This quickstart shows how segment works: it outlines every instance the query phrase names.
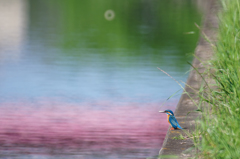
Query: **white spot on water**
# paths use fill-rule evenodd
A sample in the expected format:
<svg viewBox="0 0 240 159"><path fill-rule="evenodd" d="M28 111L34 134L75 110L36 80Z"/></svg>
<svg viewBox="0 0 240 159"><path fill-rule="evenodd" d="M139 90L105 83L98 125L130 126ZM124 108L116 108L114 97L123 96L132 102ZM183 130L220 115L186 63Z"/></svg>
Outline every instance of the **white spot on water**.
<svg viewBox="0 0 240 159"><path fill-rule="evenodd" d="M104 16L106 20L110 21L114 19L115 17L115 12L112 10L107 10L106 12L105 10Z"/></svg>

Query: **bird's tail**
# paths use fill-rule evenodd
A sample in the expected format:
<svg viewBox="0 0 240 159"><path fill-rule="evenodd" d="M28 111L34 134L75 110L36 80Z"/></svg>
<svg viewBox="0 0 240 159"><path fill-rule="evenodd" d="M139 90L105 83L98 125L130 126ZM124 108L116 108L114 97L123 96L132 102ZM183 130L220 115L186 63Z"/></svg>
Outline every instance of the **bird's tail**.
<svg viewBox="0 0 240 159"><path fill-rule="evenodd" d="M178 124L177 128L182 129L184 129Z"/></svg>

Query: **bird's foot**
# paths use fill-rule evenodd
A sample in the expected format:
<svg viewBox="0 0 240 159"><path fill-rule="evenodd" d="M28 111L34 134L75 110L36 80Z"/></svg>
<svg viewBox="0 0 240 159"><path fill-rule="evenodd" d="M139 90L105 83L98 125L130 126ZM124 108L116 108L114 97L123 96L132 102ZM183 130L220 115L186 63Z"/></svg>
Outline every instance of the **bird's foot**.
<svg viewBox="0 0 240 159"><path fill-rule="evenodd" d="M170 130L174 130L173 126Z"/></svg>

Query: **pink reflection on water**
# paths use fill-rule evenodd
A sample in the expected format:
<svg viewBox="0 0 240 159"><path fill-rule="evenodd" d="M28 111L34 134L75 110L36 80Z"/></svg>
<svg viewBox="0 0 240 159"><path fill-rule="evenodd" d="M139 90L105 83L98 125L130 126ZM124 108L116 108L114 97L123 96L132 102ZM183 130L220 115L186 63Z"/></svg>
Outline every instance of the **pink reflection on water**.
<svg viewBox="0 0 240 159"><path fill-rule="evenodd" d="M58 102L50 102L46 101L33 104L28 102L16 103L4 103L0 108L0 141L1 147L10 147L14 148L19 147L36 147L66 150L75 150L79 152L88 152L95 151L108 152L118 150L126 150L133 149L139 151L144 150L148 150L149 155L154 155L152 150L156 151L160 149L168 128L168 124L166 120L166 115L158 113L160 103L148 103L144 104L132 103L117 105L110 102L100 102L93 104L90 108L89 104L73 104ZM4 149L0 148L0 153ZM160 108L164 110L166 108Z"/></svg>

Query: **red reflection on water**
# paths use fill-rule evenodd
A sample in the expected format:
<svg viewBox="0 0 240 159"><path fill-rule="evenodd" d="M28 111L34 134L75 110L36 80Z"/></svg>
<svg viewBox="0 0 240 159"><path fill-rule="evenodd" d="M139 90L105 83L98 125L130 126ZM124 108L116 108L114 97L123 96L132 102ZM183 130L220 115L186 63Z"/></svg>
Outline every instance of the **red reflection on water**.
<svg viewBox="0 0 240 159"><path fill-rule="evenodd" d="M166 119L166 115L158 113L159 105L150 103L138 105L140 104L134 103L122 104L121 106L108 102L101 102L93 104L90 108L88 104L74 104L62 103L42 102L37 104L25 103L5 103L0 109L0 141L1 147L37 147L63 149L66 150L70 149L85 151L109 151L125 149L124 150L134 149L139 151L144 150L148 150L150 154L152 150L160 150L163 141L168 128L168 124Z"/></svg>

